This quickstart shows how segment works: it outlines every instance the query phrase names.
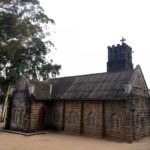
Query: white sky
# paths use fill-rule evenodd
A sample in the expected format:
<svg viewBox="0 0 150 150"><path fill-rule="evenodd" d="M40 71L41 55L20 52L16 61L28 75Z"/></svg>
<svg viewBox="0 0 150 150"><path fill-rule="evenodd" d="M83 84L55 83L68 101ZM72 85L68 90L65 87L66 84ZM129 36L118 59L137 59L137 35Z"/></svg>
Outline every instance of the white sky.
<svg viewBox="0 0 150 150"><path fill-rule="evenodd" d="M55 46L57 47L57 51L54 51L51 55L55 62L62 65L62 68L60 76L67 76L85 74L102 72L106 72L107 54L107 46L115 45L119 43L121 38L124 37L127 39L126 43L131 46L134 52L133 55L133 61L134 67L138 64L140 64L148 85L150 88L150 43L150 0L40 0L41 6L45 9L45 13L56 22L55 28L56 34L51 35L54 40Z"/></svg>

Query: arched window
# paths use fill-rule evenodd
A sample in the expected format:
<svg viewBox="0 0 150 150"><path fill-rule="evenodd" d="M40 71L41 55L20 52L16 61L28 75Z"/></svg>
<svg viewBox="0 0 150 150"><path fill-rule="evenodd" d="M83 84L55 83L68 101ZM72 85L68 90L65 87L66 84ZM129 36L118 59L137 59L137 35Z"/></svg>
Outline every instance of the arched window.
<svg viewBox="0 0 150 150"><path fill-rule="evenodd" d="M19 113L19 111L15 109L13 111L12 120L15 124L18 120L20 116Z"/></svg>
<svg viewBox="0 0 150 150"><path fill-rule="evenodd" d="M75 123L75 118L76 120L75 115L75 113L73 112L71 112L69 116L69 124L70 124L74 125Z"/></svg>
<svg viewBox="0 0 150 150"><path fill-rule="evenodd" d="M90 113L88 116L87 121L87 125L90 127L94 127L95 123L95 119L94 114Z"/></svg>
<svg viewBox="0 0 150 150"><path fill-rule="evenodd" d="M19 111L18 110L14 110L13 113L12 119L14 123L20 123L19 120L20 114L19 116Z"/></svg>
<svg viewBox="0 0 150 150"><path fill-rule="evenodd" d="M13 110L12 120L15 124L17 118L16 114L17 116L17 110Z"/></svg>
<svg viewBox="0 0 150 150"><path fill-rule="evenodd" d="M23 124L24 123L25 111L23 110L21 111L20 112L20 116L19 121L20 119L20 124Z"/></svg>
<svg viewBox="0 0 150 150"><path fill-rule="evenodd" d="M120 127L120 119L115 113L113 116L112 114L111 121L111 128L114 129L119 129Z"/></svg>

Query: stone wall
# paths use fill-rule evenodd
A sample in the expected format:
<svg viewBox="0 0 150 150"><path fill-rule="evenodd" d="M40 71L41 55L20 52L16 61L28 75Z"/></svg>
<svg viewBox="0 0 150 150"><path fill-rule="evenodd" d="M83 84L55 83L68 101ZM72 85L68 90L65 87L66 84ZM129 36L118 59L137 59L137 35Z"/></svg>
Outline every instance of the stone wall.
<svg viewBox="0 0 150 150"><path fill-rule="evenodd" d="M63 101L61 102L59 101L52 103L51 108L50 123L51 127L57 130L63 130L68 133L75 134L81 134L100 137L104 136L106 137L110 137L110 138L123 140L130 141L134 133L135 139L136 139L149 134L149 115L148 117L149 109L147 102L148 104L148 99L142 99L138 97L138 100L133 98L129 100L120 100L98 101L78 101L72 100L68 101ZM128 101L134 101L137 106L133 106L135 107L135 109L141 110L141 104L139 103L144 102L144 113L140 111L139 115L144 115L144 120L141 122L141 117L137 117L140 121L134 122L134 126L133 125L133 120L135 120L132 115L131 106ZM134 128L134 132L133 133L133 128Z"/></svg>
<svg viewBox="0 0 150 150"><path fill-rule="evenodd" d="M13 92L11 97L9 97L8 108L7 113L7 117L5 127L8 129L12 129L19 130L23 131L28 132L29 130L30 119L31 101L28 89L28 81L23 76L23 78L19 80L17 84L15 86L15 91Z"/></svg>
<svg viewBox="0 0 150 150"><path fill-rule="evenodd" d="M123 139L125 132L124 133L125 127L124 123L125 115L125 103L123 100L117 101L113 101L111 100L103 103L102 101L78 101L74 100L70 101L67 101L69 100L61 102L59 101L52 103L51 108L50 123L50 127L51 127L57 130L63 130L68 133L77 134L82 134L92 136L102 137L103 136L115 138ZM114 127L113 129L112 125L111 118L114 115L118 116L118 127Z"/></svg>
<svg viewBox="0 0 150 150"><path fill-rule="evenodd" d="M32 103L31 111L30 126L30 131L42 130L43 129L47 126L48 122L48 110L46 106L48 106L42 101L36 101Z"/></svg>
<svg viewBox="0 0 150 150"><path fill-rule="evenodd" d="M119 139L123 140L125 136L125 101L123 100L111 100L109 101L105 101L104 109L105 109L104 121L105 121L104 135L107 137L109 137L115 139Z"/></svg>
<svg viewBox="0 0 150 150"><path fill-rule="evenodd" d="M138 70L137 74L134 76L132 89L132 93L128 100L126 104L126 126L128 133L129 134L126 134L128 140L129 138L131 142L132 141L136 139L138 139L145 136L150 135L150 105L147 86L142 73L141 70Z"/></svg>
<svg viewBox="0 0 150 150"><path fill-rule="evenodd" d="M67 100L62 102L58 101L51 104L50 126L50 127L54 128L52 129L63 130L68 133L77 134L82 134L96 136L101 136L102 134L102 104L101 102L91 101L78 101L74 100L70 101Z"/></svg>
<svg viewBox="0 0 150 150"><path fill-rule="evenodd" d="M21 130L26 130L26 129L28 126L26 113L27 105L26 106L27 97L24 91L20 91L16 93L13 99L12 104L11 115L9 119L11 119L10 125L10 129Z"/></svg>
<svg viewBox="0 0 150 150"><path fill-rule="evenodd" d="M101 137L102 135L103 130L102 127L102 113L103 115L102 108L102 101L84 101L83 106L83 134L87 135L96 136L97 136Z"/></svg>
<svg viewBox="0 0 150 150"><path fill-rule="evenodd" d="M64 125L64 131L69 133L80 134L80 127L81 123L80 125L81 117L81 102L79 101L65 101L65 111L64 118L65 116Z"/></svg>
<svg viewBox="0 0 150 150"><path fill-rule="evenodd" d="M50 108L49 116L49 120L48 124L50 128L58 130L62 130L63 124L63 102L62 101L59 101L51 103Z"/></svg>

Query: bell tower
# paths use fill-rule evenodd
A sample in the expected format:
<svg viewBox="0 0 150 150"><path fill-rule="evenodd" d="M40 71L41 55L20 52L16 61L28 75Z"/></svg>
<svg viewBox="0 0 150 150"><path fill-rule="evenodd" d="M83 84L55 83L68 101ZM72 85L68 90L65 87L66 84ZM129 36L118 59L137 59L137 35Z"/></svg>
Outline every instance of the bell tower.
<svg viewBox="0 0 150 150"><path fill-rule="evenodd" d="M108 57L107 68L107 72L119 72L124 71L131 70L133 69L132 58L132 48L125 43L124 44L125 40L123 37L120 41L123 43L121 44L122 45L118 44L116 45L118 46L114 46L114 44L112 47L108 46Z"/></svg>

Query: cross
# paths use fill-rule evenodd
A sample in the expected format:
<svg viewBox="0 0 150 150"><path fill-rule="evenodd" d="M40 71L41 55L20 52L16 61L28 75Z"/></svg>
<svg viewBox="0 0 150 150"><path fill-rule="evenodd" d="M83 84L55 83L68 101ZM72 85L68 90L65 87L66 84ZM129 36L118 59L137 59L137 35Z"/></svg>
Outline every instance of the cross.
<svg viewBox="0 0 150 150"><path fill-rule="evenodd" d="M119 40L123 43L122 44L126 41L126 38L125 40L123 36L121 40Z"/></svg>

